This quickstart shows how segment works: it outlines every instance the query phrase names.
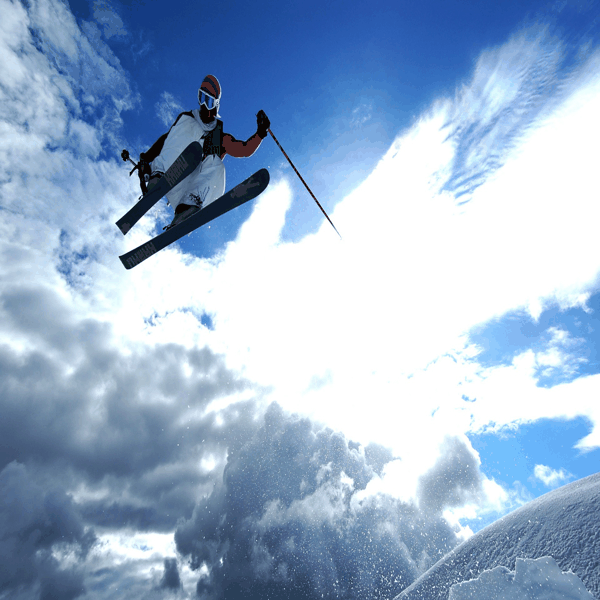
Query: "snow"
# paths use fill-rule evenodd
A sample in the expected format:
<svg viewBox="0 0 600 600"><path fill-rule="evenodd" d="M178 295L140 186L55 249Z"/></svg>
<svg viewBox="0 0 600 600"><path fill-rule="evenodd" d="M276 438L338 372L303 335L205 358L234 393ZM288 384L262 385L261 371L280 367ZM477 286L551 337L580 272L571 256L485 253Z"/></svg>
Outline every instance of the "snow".
<svg viewBox="0 0 600 600"><path fill-rule="evenodd" d="M600 599L600 472L555 490L531 502L482 530L448 554L399 595L395 600L472 600L476 599L497 600L561 600Z"/></svg>
<svg viewBox="0 0 600 600"><path fill-rule="evenodd" d="M449 594L449 600L595 600L575 574L562 572L552 557L542 557L538 559L516 559L516 568L514 572L509 571L506 567L497 567L491 570L484 571L477 579L453 585Z"/></svg>

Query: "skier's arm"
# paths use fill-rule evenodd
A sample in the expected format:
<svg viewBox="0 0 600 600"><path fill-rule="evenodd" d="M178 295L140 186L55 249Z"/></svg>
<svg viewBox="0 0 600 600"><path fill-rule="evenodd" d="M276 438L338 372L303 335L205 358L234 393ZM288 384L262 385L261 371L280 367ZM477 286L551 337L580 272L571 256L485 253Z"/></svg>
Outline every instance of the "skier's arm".
<svg viewBox="0 0 600 600"><path fill-rule="evenodd" d="M257 132L245 142L237 140L229 134L223 134L223 139L222 143L225 153L235 157L251 157L260 145L262 140L267 136L270 121L262 109L257 115Z"/></svg>
<svg viewBox="0 0 600 600"><path fill-rule="evenodd" d="M223 148L228 155L239 158L252 156L259 146L262 140L257 133L256 133L246 141L241 141L236 139L232 136L230 134L224 133L222 142Z"/></svg>
<svg viewBox="0 0 600 600"><path fill-rule="evenodd" d="M151 147L147 152L142 153L141 158L148 163L151 163L160 153L163 147L165 141L169 133L166 133L161 136L158 139Z"/></svg>

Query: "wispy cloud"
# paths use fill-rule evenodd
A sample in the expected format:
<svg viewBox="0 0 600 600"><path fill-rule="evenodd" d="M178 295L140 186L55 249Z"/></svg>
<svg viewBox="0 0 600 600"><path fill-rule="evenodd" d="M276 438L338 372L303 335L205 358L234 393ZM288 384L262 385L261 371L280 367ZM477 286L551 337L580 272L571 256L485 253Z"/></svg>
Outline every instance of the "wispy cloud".
<svg viewBox="0 0 600 600"><path fill-rule="evenodd" d="M121 18L116 11L113 5L106 0L95 0L92 6L94 19L102 26L104 35L107 39L113 37L123 37L128 35L123 22Z"/></svg>
<svg viewBox="0 0 600 600"><path fill-rule="evenodd" d="M352 110L351 126L356 129L371 120L373 108L372 105L363 103Z"/></svg>
<svg viewBox="0 0 600 600"><path fill-rule="evenodd" d="M551 468L548 466L539 464L534 467L534 477L541 481L548 487L556 487L568 481L574 476L563 469L557 470Z"/></svg>
<svg viewBox="0 0 600 600"><path fill-rule="evenodd" d="M158 116L161 121L166 127L170 127L174 122L177 115L184 110L183 108L171 93L165 91L161 95L160 101L155 104L155 109Z"/></svg>
<svg viewBox="0 0 600 600"><path fill-rule="evenodd" d="M484 51L477 60L472 78L458 89L454 100L449 107L445 129L454 148L451 170L445 187L458 198L467 199L472 192L504 164L510 153L520 145L530 128L536 128L543 117L551 112L561 100L561 87L568 74L560 69L566 56L566 49L562 40L551 32L549 26L523 30L512 36L508 42L498 47Z"/></svg>

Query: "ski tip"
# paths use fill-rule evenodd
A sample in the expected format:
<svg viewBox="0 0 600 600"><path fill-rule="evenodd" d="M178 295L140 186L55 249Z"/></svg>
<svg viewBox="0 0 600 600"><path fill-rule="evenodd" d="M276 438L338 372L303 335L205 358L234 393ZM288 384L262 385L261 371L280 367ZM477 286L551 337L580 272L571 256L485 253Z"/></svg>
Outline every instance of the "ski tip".
<svg viewBox="0 0 600 600"><path fill-rule="evenodd" d="M270 180L270 174L268 170L269 169L263 168L258 171L257 172L255 176L261 179L264 179L266 185L267 184L268 184Z"/></svg>
<svg viewBox="0 0 600 600"><path fill-rule="evenodd" d="M123 234L124 235L126 235L131 228L131 226L128 222L124 222L118 221L116 223L117 226Z"/></svg>
<svg viewBox="0 0 600 600"><path fill-rule="evenodd" d="M122 256L119 256L119 258L121 261L121 262L125 268L125 269L129 270L130 269L136 265L130 265L124 260Z"/></svg>
<svg viewBox="0 0 600 600"><path fill-rule="evenodd" d="M119 256L119 258L126 269L130 269L136 266L157 252L159 248L157 249L154 244L154 240L150 240L138 248L123 255Z"/></svg>

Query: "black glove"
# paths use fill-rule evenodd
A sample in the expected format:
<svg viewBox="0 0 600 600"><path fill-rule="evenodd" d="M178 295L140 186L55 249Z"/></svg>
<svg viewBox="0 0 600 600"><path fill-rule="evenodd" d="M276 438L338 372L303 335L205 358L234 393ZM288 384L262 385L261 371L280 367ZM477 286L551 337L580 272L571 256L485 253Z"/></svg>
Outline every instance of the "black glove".
<svg viewBox="0 0 600 600"><path fill-rule="evenodd" d="M268 135L268 130L270 126L270 121L266 114L263 110L260 110L257 115L257 132L260 138L263 139Z"/></svg>

